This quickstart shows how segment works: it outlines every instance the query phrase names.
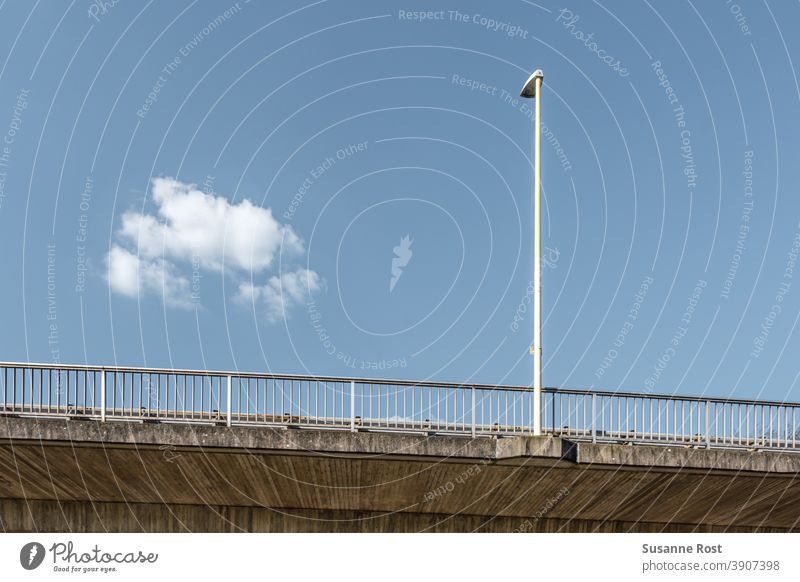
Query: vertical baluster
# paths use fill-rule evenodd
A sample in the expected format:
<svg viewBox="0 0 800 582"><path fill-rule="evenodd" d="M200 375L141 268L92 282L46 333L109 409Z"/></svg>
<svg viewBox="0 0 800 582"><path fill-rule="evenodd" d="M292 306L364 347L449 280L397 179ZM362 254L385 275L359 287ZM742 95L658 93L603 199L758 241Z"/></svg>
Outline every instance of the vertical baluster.
<svg viewBox="0 0 800 582"><path fill-rule="evenodd" d="M569 434L577 435L578 421L578 394L570 394L568 397L568 416L567 421Z"/></svg>
<svg viewBox="0 0 800 582"><path fill-rule="evenodd" d="M581 406L583 418L582 423L579 423L579 431L584 438L587 434L587 429L586 406L586 400L585 395L580 395Z"/></svg>
<svg viewBox="0 0 800 582"><path fill-rule="evenodd" d="M625 395L624 400L626 405L625 408L626 413L625 420L625 437L627 440L630 436L630 414L629 407L630 399Z"/></svg>
<svg viewBox="0 0 800 582"><path fill-rule="evenodd" d="M241 422L243 417L243 408L245 420L249 411L249 397L250 377L245 378L239 377L234 378L231 376L229 381L230 385L230 402L227 403L227 417L233 420L233 413L235 407L235 417L237 422ZM235 396L235 405L234 402L234 394Z"/></svg>
<svg viewBox="0 0 800 582"><path fill-rule="evenodd" d="M773 405L768 405L769 428L769 446L771 447L773 444Z"/></svg>
<svg viewBox="0 0 800 582"><path fill-rule="evenodd" d="M160 399L161 373L156 373L156 394L155 392L156 397L154 402L152 403L155 410L155 416L160 418Z"/></svg>
<svg viewBox="0 0 800 582"><path fill-rule="evenodd" d="M356 383L350 379L350 432L356 432Z"/></svg>
<svg viewBox="0 0 800 582"><path fill-rule="evenodd" d="M566 430L568 435L572 435L573 423L572 417L573 415L573 395L568 393L566 396L567 404Z"/></svg>
<svg viewBox="0 0 800 582"><path fill-rule="evenodd" d="M281 407L280 412L281 418L281 422L284 422L286 419L286 381L281 377L281 385L280 389L281 397ZM331 402L333 409L333 417L336 418L336 392L338 389L334 381L333 388L333 392L332 397L333 402Z"/></svg>
<svg viewBox="0 0 800 582"><path fill-rule="evenodd" d="M788 408L784 406L780 407L783 411L784 420L783 443L782 448L788 447Z"/></svg>
<svg viewBox="0 0 800 582"><path fill-rule="evenodd" d="M276 396L276 387L277 379L272 378L270 382L272 399L271 397L272 407L272 422L276 422L278 413L277 409ZM324 405L325 415L327 419L327 383L323 383L324 397Z"/></svg>
<svg viewBox="0 0 800 582"><path fill-rule="evenodd" d="M406 428L406 419L408 418L408 414L406 410L406 391L402 390L403 394L403 428ZM447 418L447 410L445 407L445 418ZM398 386L397 391L400 392L401 388ZM445 402L445 406L448 404Z"/></svg>
<svg viewBox="0 0 800 582"><path fill-rule="evenodd" d="M83 380L83 410L84 414L88 414L87 409L87 386L89 371L87 370L82 374ZM31 389L32 387L32 399L33 397L33 390L34 386L33 373L32 369Z"/></svg>
<svg viewBox="0 0 800 582"><path fill-rule="evenodd" d="M722 427L722 437L721 441L724 446L727 439L727 422L726 407L726 403L722 401L721 405Z"/></svg>
<svg viewBox="0 0 800 582"><path fill-rule="evenodd" d="M471 435L474 439L476 435L476 390L475 386L471 386Z"/></svg>
<svg viewBox="0 0 800 582"><path fill-rule="evenodd" d="M100 407L101 421L106 421L106 371L103 369L101 369L100 374Z"/></svg>
<svg viewBox="0 0 800 582"><path fill-rule="evenodd" d="M496 403L496 416L494 420L493 427L496 423L499 431L501 421L500 414L500 401L501 395L499 391L495 388L493 388L492 392L494 399Z"/></svg>
<svg viewBox="0 0 800 582"><path fill-rule="evenodd" d="M468 394L471 394L471 387L465 387L459 391L455 396L454 408L455 408L454 428L458 430L459 426L458 420L460 420L460 429L462 433L467 433L467 398ZM458 412L459 407L458 399L460 399L460 413ZM471 422L470 424L470 434L471 432Z"/></svg>
<svg viewBox="0 0 800 582"><path fill-rule="evenodd" d="M528 403L528 426L531 433L533 430L533 399L530 394L525 394L525 399ZM546 408L543 402L542 410L546 417ZM543 428L545 431L547 426L545 422ZM544 399L547 395L543 393L542 398Z"/></svg>
<svg viewBox="0 0 800 582"><path fill-rule="evenodd" d="M608 402L608 398L605 396L601 396L601 418L600 427L601 437L605 432L605 415L606 403Z"/></svg>
<svg viewBox="0 0 800 582"><path fill-rule="evenodd" d="M25 410L25 392L31 392L30 406L32 412L32 403L33 399L32 392L32 387L30 382L28 382L28 376L32 376L32 369L23 369L22 372L23 389L22 394L22 412L26 411Z"/></svg>
<svg viewBox="0 0 800 582"><path fill-rule="evenodd" d="M672 438L674 442L678 442L678 413L677 409L678 407L678 403L677 399L672 401L673 413L673 429Z"/></svg>
<svg viewBox="0 0 800 582"><path fill-rule="evenodd" d="M20 389L21 397L20 412L25 413L25 403L26 381L25 368L21 368L20 371L21 381L21 385Z"/></svg>
<svg viewBox="0 0 800 582"><path fill-rule="evenodd" d="M745 409L746 425L746 444L750 445L749 444L751 431L750 430L751 406L748 404Z"/></svg>

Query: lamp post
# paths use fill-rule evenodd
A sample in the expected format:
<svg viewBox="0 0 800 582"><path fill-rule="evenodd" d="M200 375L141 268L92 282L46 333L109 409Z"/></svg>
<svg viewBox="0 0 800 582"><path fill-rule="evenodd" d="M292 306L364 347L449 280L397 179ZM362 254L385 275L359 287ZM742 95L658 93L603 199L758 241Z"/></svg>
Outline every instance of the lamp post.
<svg viewBox="0 0 800 582"><path fill-rule="evenodd" d="M534 359L534 405L533 434L537 436L541 435L542 391L542 359L541 278L541 118L540 114L541 98L541 89L543 81L543 72L538 68L527 80L521 91L520 96L524 98L535 98L535 141L534 164L534 301L534 337L530 352Z"/></svg>

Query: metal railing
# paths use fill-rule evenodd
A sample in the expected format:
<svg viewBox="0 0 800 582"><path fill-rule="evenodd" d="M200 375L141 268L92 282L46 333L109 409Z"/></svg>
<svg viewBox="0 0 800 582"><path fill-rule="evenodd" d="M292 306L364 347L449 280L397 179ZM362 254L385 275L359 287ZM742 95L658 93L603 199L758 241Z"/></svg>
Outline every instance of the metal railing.
<svg viewBox="0 0 800 582"><path fill-rule="evenodd" d="M501 436L533 433L533 392L529 387L470 385L429 382L401 382L384 380L184 370L10 363L0 363L0 414L20 416L51 416L108 420L178 422L336 429L417 432L474 436ZM542 428L546 433L578 440L659 444L678 444L711 447L800 450L800 404L775 402L546 388L542 396Z"/></svg>

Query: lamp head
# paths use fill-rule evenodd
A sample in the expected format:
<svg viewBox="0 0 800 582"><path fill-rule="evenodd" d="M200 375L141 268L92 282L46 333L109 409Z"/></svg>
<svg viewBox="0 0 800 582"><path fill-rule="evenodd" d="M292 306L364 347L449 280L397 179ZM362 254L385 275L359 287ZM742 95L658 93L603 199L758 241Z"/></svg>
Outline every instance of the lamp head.
<svg viewBox="0 0 800 582"><path fill-rule="evenodd" d="M519 95L524 98L536 98L536 79L539 78L543 81L543 73L541 69L537 69L537 70L533 72L524 85Z"/></svg>

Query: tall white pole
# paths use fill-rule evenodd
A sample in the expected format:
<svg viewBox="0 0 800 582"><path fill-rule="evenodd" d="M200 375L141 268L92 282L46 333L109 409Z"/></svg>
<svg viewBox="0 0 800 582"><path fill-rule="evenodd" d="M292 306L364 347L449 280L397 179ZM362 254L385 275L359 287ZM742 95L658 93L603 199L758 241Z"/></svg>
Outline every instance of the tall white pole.
<svg viewBox="0 0 800 582"><path fill-rule="evenodd" d="M536 86L535 93L535 136L534 169L534 221L535 225L534 244L534 338L531 350L534 360L534 407L533 434L537 436L541 435L542 395L542 334L541 299L541 114L541 97L542 77L538 75L535 79Z"/></svg>

